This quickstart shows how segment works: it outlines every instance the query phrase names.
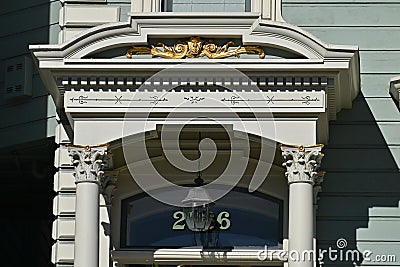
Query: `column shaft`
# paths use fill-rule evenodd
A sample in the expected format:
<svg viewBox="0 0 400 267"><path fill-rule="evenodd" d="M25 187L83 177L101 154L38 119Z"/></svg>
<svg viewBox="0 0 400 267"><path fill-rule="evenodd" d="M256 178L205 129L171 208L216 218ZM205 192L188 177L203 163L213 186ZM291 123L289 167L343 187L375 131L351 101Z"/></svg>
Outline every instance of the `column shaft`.
<svg viewBox="0 0 400 267"><path fill-rule="evenodd" d="M75 225L75 254L74 267L99 267L99 258L98 254L99 242L99 186L97 183L89 182L82 182L77 184L76 193L76 217L77 219Z"/></svg>
<svg viewBox="0 0 400 267"><path fill-rule="evenodd" d="M74 173L76 186L75 221L75 233L74 256L74 267L99 267L99 195L100 187L104 173L102 169L104 168L103 160L107 147L106 145L96 146L97 147L70 146L69 151L75 171Z"/></svg>
<svg viewBox="0 0 400 267"><path fill-rule="evenodd" d="M314 223L313 214L313 185L310 183L292 183L289 187L289 256L289 267L312 267L313 265L313 242L313 227Z"/></svg>

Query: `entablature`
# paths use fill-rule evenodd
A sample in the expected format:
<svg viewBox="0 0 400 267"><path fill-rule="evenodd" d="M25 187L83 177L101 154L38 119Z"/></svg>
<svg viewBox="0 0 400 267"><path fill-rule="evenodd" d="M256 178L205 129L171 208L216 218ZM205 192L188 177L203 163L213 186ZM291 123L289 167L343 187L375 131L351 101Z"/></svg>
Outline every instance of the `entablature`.
<svg viewBox="0 0 400 267"><path fill-rule="evenodd" d="M81 115L96 117L108 112L111 117L126 108L135 113L149 108L153 112L166 112L178 106L180 111L195 114L202 111L218 109L220 104L243 113L247 107L258 111L284 114L288 117L313 116L321 126L317 127L327 134L328 121L336 118L336 113L343 108L350 108L352 101L359 92L359 64L357 47L328 45L297 27L282 22L263 20L255 13L223 14L177 13L132 13L128 22L110 24L92 28L64 44L30 47L36 59L43 82L55 101L57 108L66 112L70 124ZM170 73L166 77L161 74L166 71Z"/></svg>

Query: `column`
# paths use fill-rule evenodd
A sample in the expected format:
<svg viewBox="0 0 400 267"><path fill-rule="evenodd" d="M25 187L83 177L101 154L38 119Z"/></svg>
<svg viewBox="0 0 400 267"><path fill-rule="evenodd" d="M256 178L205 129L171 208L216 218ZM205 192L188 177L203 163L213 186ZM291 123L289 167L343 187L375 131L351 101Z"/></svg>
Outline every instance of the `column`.
<svg viewBox="0 0 400 267"><path fill-rule="evenodd" d="M323 145L307 146L297 146L281 145L282 154L284 162L283 165L287 170L285 174L288 180L289 188L289 227L288 236L289 248L288 261L289 267L312 267L315 253L313 243L314 221L313 188L317 171L323 155L321 152Z"/></svg>
<svg viewBox="0 0 400 267"><path fill-rule="evenodd" d="M75 235L74 258L74 267L99 267L99 189L101 180L104 173L102 170L104 165L103 158L106 153L107 145L92 147L73 146L69 147L69 153L75 168L74 176L75 176L76 189L75 220Z"/></svg>
<svg viewBox="0 0 400 267"><path fill-rule="evenodd" d="M100 191L100 196L99 225L100 229L99 234L99 261L100 259L99 266L113 266L111 256L109 252L113 249L113 244L111 232L112 225L111 210L112 201L116 188L116 184L118 175L118 171L106 171L102 180Z"/></svg>

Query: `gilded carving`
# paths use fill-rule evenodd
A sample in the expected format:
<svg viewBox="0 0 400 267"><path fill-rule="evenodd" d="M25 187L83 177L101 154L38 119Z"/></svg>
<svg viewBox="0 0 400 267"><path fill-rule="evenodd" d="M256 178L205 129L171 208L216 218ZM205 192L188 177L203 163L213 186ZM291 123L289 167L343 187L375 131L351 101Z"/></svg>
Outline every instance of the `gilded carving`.
<svg viewBox="0 0 400 267"><path fill-rule="evenodd" d="M160 42L157 45L162 47L162 50L154 46L150 47L142 46L134 46L126 52L126 57L131 58L134 54L138 55L149 54L153 57L160 57L170 59L195 58L207 57L211 59L218 59L227 58L233 56L238 57L242 54L258 54L261 59L265 58L265 51L259 46L242 46L229 50L230 46L234 45L233 40L220 47L211 40L205 42L199 37L190 37L188 41L184 42L180 41L176 43L173 47L169 47Z"/></svg>

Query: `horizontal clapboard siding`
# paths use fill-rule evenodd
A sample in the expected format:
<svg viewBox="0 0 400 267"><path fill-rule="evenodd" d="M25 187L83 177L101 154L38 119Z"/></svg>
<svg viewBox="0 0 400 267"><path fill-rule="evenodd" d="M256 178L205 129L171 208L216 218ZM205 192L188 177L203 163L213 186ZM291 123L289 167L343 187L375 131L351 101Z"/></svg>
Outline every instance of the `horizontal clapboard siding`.
<svg viewBox="0 0 400 267"><path fill-rule="evenodd" d="M43 85L36 69L32 68L32 96L9 101L4 99L4 70L7 60L20 56L31 56L28 47L31 44L36 44L57 43L60 28L58 25L58 17L61 6L60 1L53 0L47 1L28 0L26 1L2 1L8 5L1 9L0 18L0 47L0 114L1 118L0 127L0 146L9 146L15 144L27 142L54 136L55 116L55 107Z"/></svg>
<svg viewBox="0 0 400 267"><path fill-rule="evenodd" d="M25 9L28 9L33 8L39 6L45 6L49 4L49 2L55 2L59 0L25 0L23 1L1 1L0 4L0 16L13 12L18 11Z"/></svg>
<svg viewBox="0 0 400 267"><path fill-rule="evenodd" d="M398 11L400 8L400 3L392 4L384 4L380 5L363 3L359 4L349 4L337 3L327 4L310 3L306 4L285 4L283 15L289 22L300 27L309 26L314 26L318 25L319 27L328 26L342 26L346 27L361 26L370 26L374 27L385 26L400 26L400 20L398 20ZM315 13L323 13L325 16L315 16Z"/></svg>
<svg viewBox="0 0 400 267"><path fill-rule="evenodd" d="M353 109L340 111L336 121L331 123L329 144L324 151L325 155L322 168L328 171L325 177L317 214L317 235L320 248L336 248L336 239L345 238L348 243L347 249L370 250L374 253L392 254L397 256L397 263L358 261L366 266L399 266L400 237L398 230L400 226L400 215L393 216L393 210L400 214L399 200L400 196L399 168L400 164L400 113L388 93L390 78L400 75L400 21L397 16L400 9L400 0L377 0L373 1L355 0L330 0L318 1L290 0L283 2L283 16L290 23L301 27L327 43L349 45L358 45L360 49L361 94L353 103ZM325 260L326 266L353 266L352 262L331 261ZM373 216L375 210L380 211L379 216Z"/></svg>
<svg viewBox="0 0 400 267"><path fill-rule="evenodd" d="M0 17L0 23L2 27L0 38L16 34L33 30L39 28L47 27L58 23L58 11L62 4L58 1L53 1L45 5L36 6L29 8L23 9L2 15ZM34 14L35 19L26 19Z"/></svg>
<svg viewBox="0 0 400 267"><path fill-rule="evenodd" d="M10 105L3 106L1 112L4 112L4 114L8 114L8 116L2 116L0 123L0 129L6 128L12 126L27 123L31 121L35 121L44 119L48 117L55 117L56 114L55 107L52 103L53 101L51 97L46 95L40 97L34 98L27 102L21 102L20 104ZM20 119L15 120L16 115Z"/></svg>
<svg viewBox="0 0 400 267"><path fill-rule="evenodd" d="M336 26L321 27L318 25L314 26L303 26L301 28L311 33L327 43L331 43L343 45L358 45L361 51L387 51L385 50L394 51L400 50L397 44L398 38L398 33L400 30L400 26L392 27L374 26L376 27L360 26L353 27Z"/></svg>

